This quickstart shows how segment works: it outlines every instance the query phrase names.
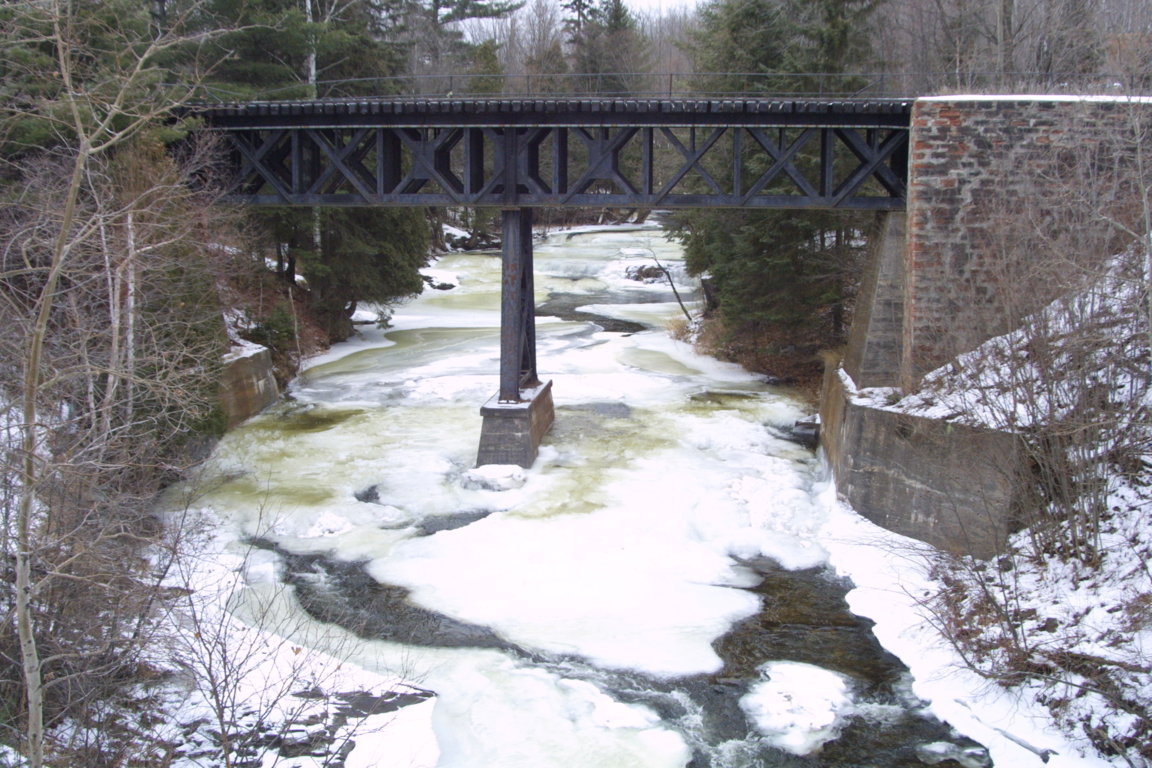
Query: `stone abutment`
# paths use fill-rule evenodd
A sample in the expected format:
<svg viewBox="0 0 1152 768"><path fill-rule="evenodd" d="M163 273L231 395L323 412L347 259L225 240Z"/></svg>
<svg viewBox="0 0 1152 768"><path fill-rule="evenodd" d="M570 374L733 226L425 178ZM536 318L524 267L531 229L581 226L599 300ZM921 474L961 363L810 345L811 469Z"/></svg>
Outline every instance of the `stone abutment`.
<svg viewBox="0 0 1152 768"><path fill-rule="evenodd" d="M1118 223L1138 214L1140 195L1134 171L1144 134L1152 124L1152 102L1119 98L1001 97L922 98L913 106L907 212L883 214L872 239L872 251L848 345L839 368L827 372L823 399L821 441L832 468L839 495L874 522L956 553L990 557L1002 550L1011 525L1021 461L1014 434L901 413L898 400L918 390L924 375L1005 332L1098 270L1101 261L1122 247Z"/></svg>

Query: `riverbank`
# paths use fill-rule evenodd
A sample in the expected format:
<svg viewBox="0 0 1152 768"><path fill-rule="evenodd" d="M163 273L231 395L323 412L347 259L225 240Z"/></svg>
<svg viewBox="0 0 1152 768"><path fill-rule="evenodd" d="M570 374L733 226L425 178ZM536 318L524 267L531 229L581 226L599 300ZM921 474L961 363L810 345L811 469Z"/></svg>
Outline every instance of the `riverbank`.
<svg viewBox="0 0 1152 768"><path fill-rule="evenodd" d="M785 329L762 329L758 331L733 331L727 328L720 317L712 317L703 321L694 341L702 353L739 365L749 371L763 375L766 379L789 387L799 393L815 410L819 403L825 363L824 346L816 339L799 339Z"/></svg>

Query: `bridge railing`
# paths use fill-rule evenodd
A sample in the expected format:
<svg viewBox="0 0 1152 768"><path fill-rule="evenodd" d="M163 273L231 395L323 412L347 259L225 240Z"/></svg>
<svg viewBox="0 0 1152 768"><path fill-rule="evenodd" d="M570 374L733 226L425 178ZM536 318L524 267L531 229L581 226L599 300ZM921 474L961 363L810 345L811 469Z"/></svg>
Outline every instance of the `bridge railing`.
<svg viewBox="0 0 1152 768"><path fill-rule="evenodd" d="M797 98L901 98L950 93L1102 94L1152 94L1152 82L1108 73L978 72L904 73L623 73L503 74L447 74L351 79L292 84L256 91L209 85L203 93L203 99L220 101L275 100L333 98L442 97L475 97L522 98L559 96L582 96L656 98L754 98L790 96Z"/></svg>

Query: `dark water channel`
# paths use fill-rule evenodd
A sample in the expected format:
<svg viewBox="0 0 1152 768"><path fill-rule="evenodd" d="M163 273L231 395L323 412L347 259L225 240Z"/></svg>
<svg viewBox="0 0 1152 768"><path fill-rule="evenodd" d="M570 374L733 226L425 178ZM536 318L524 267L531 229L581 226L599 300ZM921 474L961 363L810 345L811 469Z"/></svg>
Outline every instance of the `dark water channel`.
<svg viewBox="0 0 1152 768"><path fill-rule="evenodd" d="M763 611L739 624L713 644L725 664L721 672L669 680L632 671L604 670L576 657L554 656L526 649L504 639L490 629L424 609L410 601L408 589L379 582L367 574L362 563L339 562L318 554L294 555L266 539L251 540L254 547L275 552L284 562L284 582L294 588L303 610L320 622L338 625L365 639L390 641L420 647L497 649L569 678L589 681L622 701L646 705L679 730L694 752L689 768L724 768L731 766L858 768L910 768L927 764L916 749L926 744L946 742L974 756L971 763L945 759L930 763L944 767L978 765L981 747L930 715L910 691L904 665L881 647L871 632L872 622L850 613L844 597L851 585L822 567L788 572L766 558L744 563L763 579L752 591L763 597ZM758 737L739 704L762 663L779 659L808 663L839 672L853 681L853 696L861 713L850 718L838 735L815 755L797 756L775 748ZM417 526L421 536L458 528L483 518L487 512L460 512Z"/></svg>

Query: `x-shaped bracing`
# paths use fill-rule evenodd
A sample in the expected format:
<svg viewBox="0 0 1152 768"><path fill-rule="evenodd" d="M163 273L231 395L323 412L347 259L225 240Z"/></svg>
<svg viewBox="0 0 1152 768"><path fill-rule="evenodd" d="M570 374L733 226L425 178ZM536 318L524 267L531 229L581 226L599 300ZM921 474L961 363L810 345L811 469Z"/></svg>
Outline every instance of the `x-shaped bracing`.
<svg viewBox="0 0 1152 768"><path fill-rule="evenodd" d="M585 206L839 208L889 210L904 208L909 130L899 125L802 125L706 124L702 125L548 124L542 115L541 124L409 126L358 125L332 126L228 127L237 175L232 198L256 204L357 206L370 205Z"/></svg>

